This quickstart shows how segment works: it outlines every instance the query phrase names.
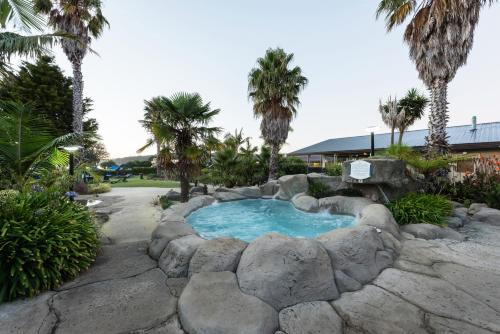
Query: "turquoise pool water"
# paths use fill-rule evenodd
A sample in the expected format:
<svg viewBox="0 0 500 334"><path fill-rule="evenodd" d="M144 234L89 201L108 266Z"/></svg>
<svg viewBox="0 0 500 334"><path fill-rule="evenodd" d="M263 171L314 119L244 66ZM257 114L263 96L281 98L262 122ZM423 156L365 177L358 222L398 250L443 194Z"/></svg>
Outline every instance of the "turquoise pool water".
<svg viewBox="0 0 500 334"><path fill-rule="evenodd" d="M331 230L352 225L355 221L353 216L330 214L326 212L314 213L308 213L295 209L291 203L286 201L257 199L255 200L244 200L214 204L196 211L187 217L187 222L203 237L209 239L225 236L238 238L249 242L260 236L271 232L275 232L292 237L313 237Z"/></svg>

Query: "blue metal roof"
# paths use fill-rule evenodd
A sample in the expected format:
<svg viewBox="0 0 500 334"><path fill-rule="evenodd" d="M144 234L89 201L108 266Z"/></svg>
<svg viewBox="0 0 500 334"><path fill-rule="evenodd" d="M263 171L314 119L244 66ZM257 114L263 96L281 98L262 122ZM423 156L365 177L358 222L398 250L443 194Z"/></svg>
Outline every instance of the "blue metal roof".
<svg viewBox="0 0 500 334"><path fill-rule="evenodd" d="M476 130L472 130L472 125L452 126L447 128L448 140L450 145L464 145L485 144L490 143L493 145L500 144L500 122L494 122L490 123L485 123L477 124ZM304 148L288 154L297 155L319 154L333 152L367 151L370 150L370 135L330 139ZM425 146L425 138L428 133L428 129L414 130L405 132L403 139L403 144L413 147L421 147ZM390 133L375 134L375 149L382 149L387 148L390 144ZM397 140L399 134L395 132L395 140Z"/></svg>

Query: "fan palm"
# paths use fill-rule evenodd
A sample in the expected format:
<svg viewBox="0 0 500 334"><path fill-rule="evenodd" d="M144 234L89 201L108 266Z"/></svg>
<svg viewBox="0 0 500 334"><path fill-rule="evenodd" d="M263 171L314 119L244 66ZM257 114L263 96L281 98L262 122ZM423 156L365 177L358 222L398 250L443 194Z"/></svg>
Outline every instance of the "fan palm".
<svg viewBox="0 0 500 334"><path fill-rule="evenodd" d="M281 48L267 50L265 56L257 59L257 66L250 71L249 75L248 94L253 103L254 116L261 118L261 132L265 142L271 146L271 155L269 165L269 180L274 180L277 175L279 152L280 148L286 141L290 128L290 123L292 119L296 114L300 101L298 97L299 93L304 89L308 82L307 78L303 76L301 68L297 66L290 68L290 65L294 58L294 54L288 54Z"/></svg>
<svg viewBox="0 0 500 334"><path fill-rule="evenodd" d="M78 133L83 133L83 77L81 68L83 59L90 48L92 38L99 38L104 30L105 26L110 26L107 20L103 15L101 9L101 0L34 0L38 11L49 15L49 23L54 29L76 37L73 39L62 39L61 44L64 52L72 65L73 73L73 132Z"/></svg>
<svg viewBox="0 0 500 334"><path fill-rule="evenodd" d="M59 146L67 144L74 139L74 135L57 136L54 132L51 124L37 113L35 113L28 107L19 103L7 101L0 101L0 176L10 178L10 182L17 188L21 189L35 174L51 166L66 166L68 162L68 155L58 150Z"/></svg>
<svg viewBox="0 0 500 334"><path fill-rule="evenodd" d="M161 97L159 118L152 125L152 131L161 145L160 159L157 163L161 164L166 170L174 171L178 176L181 184L181 201L188 201L189 191L189 182L200 170L204 154L201 146L204 140L213 136L221 130L217 127L209 127L208 125L212 120L220 111L219 109L212 109L209 103L204 103L200 95L196 93L177 93L170 97ZM141 152L148 147L153 145L154 141L151 140L138 151Z"/></svg>
<svg viewBox="0 0 500 334"><path fill-rule="evenodd" d="M473 43L474 31L478 23L481 7L487 3L491 4L495 0L381 0L377 10L377 17L385 14L387 30L391 31L394 27L402 24L411 16L410 21L404 33L404 39L410 49L410 57L415 63L419 76L424 82L430 91L430 104L429 133L426 138L429 155L448 153L448 145L446 127L448 119L447 100L447 85L454 77L458 69L465 64Z"/></svg>

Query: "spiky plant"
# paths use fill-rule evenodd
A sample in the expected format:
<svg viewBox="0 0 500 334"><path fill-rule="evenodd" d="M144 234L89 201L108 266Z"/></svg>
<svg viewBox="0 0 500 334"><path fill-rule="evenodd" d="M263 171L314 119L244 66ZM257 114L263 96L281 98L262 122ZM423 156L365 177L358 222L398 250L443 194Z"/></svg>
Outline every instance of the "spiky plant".
<svg viewBox="0 0 500 334"><path fill-rule="evenodd" d="M35 0L36 9L40 12L49 15L49 24L56 30L66 33L76 37L73 39L62 39L61 44L64 52L72 65L73 73L73 132L78 133L83 133L83 82L82 65L83 59L90 49L92 38L99 38L102 34L105 27L110 25L103 15L101 8L102 0Z"/></svg>
<svg viewBox="0 0 500 334"><path fill-rule="evenodd" d="M416 120L420 119L423 115L426 107L429 101L425 96L420 94L415 88L411 88L403 98L398 101L398 106L402 115L402 117L398 125L399 135L398 141L398 145L402 145L403 136L405 132L410 126L414 124Z"/></svg>
<svg viewBox="0 0 500 334"><path fill-rule="evenodd" d="M160 157L161 151L161 139L159 134L155 133L156 128L155 126L160 120L161 113L162 107L162 97L156 97L144 101L144 114L143 119L139 121L146 130L150 133L152 141L156 144L156 160L158 161ZM161 173L161 167L159 163L156 163L156 173L158 177Z"/></svg>
<svg viewBox="0 0 500 334"><path fill-rule="evenodd" d="M306 77L302 75L302 69L297 66L290 68L294 57L293 53L288 54L281 48L267 50L265 56L257 59L257 66L250 71L249 76L248 94L254 105L253 108L255 117L261 118L261 133L266 143L271 146L271 155L269 165L269 180L273 180L277 177L279 153L281 146L285 143L289 133L291 120L296 115L298 106L300 105L299 94L305 87L308 81Z"/></svg>
<svg viewBox="0 0 500 334"><path fill-rule="evenodd" d="M488 3L492 3L496 0L381 0L377 9L377 17L384 14L388 31L410 19L404 34L404 40L410 47L410 57L415 63L419 75L430 91L430 104L429 133L426 138L428 154L445 154L449 149L446 131L448 118L447 85L454 77L458 69L465 64L473 43L474 32L478 22L481 7Z"/></svg>

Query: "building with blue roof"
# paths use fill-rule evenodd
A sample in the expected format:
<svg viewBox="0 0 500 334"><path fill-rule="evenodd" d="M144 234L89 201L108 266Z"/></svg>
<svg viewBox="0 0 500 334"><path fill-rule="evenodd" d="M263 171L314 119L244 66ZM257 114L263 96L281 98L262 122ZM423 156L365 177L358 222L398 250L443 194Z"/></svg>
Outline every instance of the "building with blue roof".
<svg viewBox="0 0 500 334"><path fill-rule="evenodd" d="M371 143L370 135L329 139L290 153L287 155L297 156L309 162L312 167L319 167L323 166L325 162L330 161L335 162L369 156ZM452 152L457 153L480 153L488 155L496 154L500 154L500 122L482 123L478 125L474 120L471 125L451 126L447 128L448 139ZM425 146L425 138L428 133L428 129L414 130L405 132L403 138L403 143L418 150L422 150ZM375 151L385 150L390 144L391 133L383 133L374 135L374 140ZM397 133L394 137L398 138Z"/></svg>

